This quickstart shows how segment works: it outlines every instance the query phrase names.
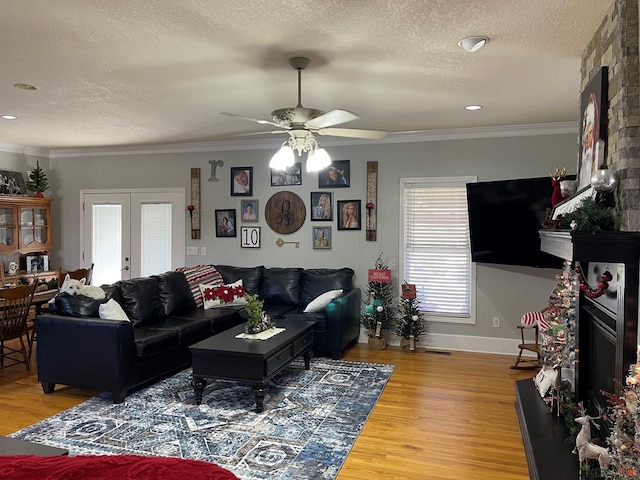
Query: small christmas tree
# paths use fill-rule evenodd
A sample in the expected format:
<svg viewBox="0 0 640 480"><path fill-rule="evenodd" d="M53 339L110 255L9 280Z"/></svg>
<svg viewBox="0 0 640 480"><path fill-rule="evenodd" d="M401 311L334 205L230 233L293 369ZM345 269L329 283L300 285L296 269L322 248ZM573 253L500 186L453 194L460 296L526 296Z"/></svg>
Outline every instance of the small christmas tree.
<svg viewBox="0 0 640 480"><path fill-rule="evenodd" d="M636 480L640 479L640 363L630 365L624 391L618 399L613 395L609 395L609 400L613 405L610 417L614 425L608 440L611 459L610 469L604 472L604 479L621 479Z"/></svg>
<svg viewBox="0 0 640 480"><path fill-rule="evenodd" d="M386 337L389 330L393 329L395 324L396 308L394 304L393 290L389 268L382 260L380 255L375 263L375 268L369 272L376 280L368 282L361 318L361 322L364 326L370 338L381 339L386 347Z"/></svg>
<svg viewBox="0 0 640 480"><path fill-rule="evenodd" d="M39 165L39 163L37 160L36 168L29 173L28 177L27 186L28 190L35 192L37 197L42 197L44 192L49 188L48 181L47 177L43 170Z"/></svg>
<svg viewBox="0 0 640 480"><path fill-rule="evenodd" d="M419 338L425 331L423 314L420 310L420 302L416 295L415 285L403 284L402 293L399 304L399 319L396 325L396 333L400 338L402 347L408 346L409 351L415 351L415 345L419 342Z"/></svg>

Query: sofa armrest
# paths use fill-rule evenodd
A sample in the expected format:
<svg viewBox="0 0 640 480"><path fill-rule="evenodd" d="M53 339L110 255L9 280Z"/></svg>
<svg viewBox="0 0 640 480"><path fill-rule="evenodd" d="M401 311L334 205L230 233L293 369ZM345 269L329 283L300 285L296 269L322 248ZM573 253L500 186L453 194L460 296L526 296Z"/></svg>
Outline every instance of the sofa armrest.
<svg viewBox="0 0 640 480"><path fill-rule="evenodd" d="M334 357L339 357L344 348L359 337L360 327L361 289L356 287L344 293L330 302L325 311L326 319L327 336L330 351Z"/></svg>
<svg viewBox="0 0 640 480"><path fill-rule="evenodd" d="M45 314L36 317L38 378L47 392L45 385L49 383L51 392L55 383L118 392L132 385L135 372L134 360L135 356L135 347L132 323L127 321L59 316L54 314Z"/></svg>

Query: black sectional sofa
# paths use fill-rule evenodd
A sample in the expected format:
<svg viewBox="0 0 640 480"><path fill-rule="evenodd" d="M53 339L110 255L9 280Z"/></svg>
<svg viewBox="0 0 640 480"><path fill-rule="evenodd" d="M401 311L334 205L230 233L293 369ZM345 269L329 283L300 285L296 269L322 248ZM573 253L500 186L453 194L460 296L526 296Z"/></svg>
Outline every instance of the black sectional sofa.
<svg viewBox="0 0 640 480"><path fill-rule="evenodd" d="M188 346L245 321L246 313L242 307L229 307L208 309L198 308L194 294L194 288L183 271L172 271L159 275L129 280L102 287L108 296L106 300L94 300L83 296L71 297L61 294L56 297L50 312L38 316L36 320L37 338L38 377L45 393L52 393L58 384L91 388L110 392L115 403L122 402L131 389L189 366L191 361ZM357 342L360 330L359 322L361 293L353 284L353 269L322 269L242 267L214 265L226 285L242 279L246 292L259 295L265 302L265 311L275 319L289 317L315 321L314 338L314 353L338 358L349 344ZM304 314L304 307L321 293L342 288L343 294L331 301L324 311ZM121 305L129 320L100 319L98 313L99 305L112 298Z"/></svg>

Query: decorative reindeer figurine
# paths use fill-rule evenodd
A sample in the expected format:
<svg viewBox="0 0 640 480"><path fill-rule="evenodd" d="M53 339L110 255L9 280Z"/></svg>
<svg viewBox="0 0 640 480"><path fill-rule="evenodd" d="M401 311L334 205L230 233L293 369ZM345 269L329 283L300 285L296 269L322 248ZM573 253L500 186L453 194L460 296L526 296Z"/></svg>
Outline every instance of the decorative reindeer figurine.
<svg viewBox="0 0 640 480"><path fill-rule="evenodd" d="M607 449L591 442L591 423L593 422L596 427L600 428L593 420L601 419L601 416L595 417L590 417L584 410L582 404L580 404L580 409L582 416L576 418L575 421L582 426L576 438L576 446L572 453L578 454L581 467L583 463L588 460L597 460L602 472L608 469L611 459ZM581 478L582 467L580 470L580 476Z"/></svg>
<svg viewBox="0 0 640 480"><path fill-rule="evenodd" d="M560 202L565 198L561 191L561 183L562 179L566 176L566 168L564 165L562 169L556 168L555 172L549 172L551 179L553 190L551 198L551 203L553 207Z"/></svg>
<svg viewBox="0 0 640 480"><path fill-rule="evenodd" d="M568 379L562 380L562 368L560 364L557 364L552 367L556 373L551 389L552 394L551 399L551 411L553 414L554 402L557 410L557 416L560 417L560 404L563 399L570 401L572 384Z"/></svg>

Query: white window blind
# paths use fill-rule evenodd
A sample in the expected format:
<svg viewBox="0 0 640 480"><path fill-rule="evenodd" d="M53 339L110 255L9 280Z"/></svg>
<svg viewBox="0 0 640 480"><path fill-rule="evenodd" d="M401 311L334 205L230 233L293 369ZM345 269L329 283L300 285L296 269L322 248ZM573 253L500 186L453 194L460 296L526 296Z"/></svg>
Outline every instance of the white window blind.
<svg viewBox="0 0 640 480"><path fill-rule="evenodd" d="M93 233L91 238L93 239L92 252L94 252L92 262L101 267L94 269L92 276L92 285L99 285L113 283L114 279L120 279L121 258L122 254L122 244L121 240L122 236L122 205L93 205Z"/></svg>
<svg viewBox="0 0 640 480"><path fill-rule="evenodd" d="M473 264L471 260L466 193L466 183L477 181L472 177L457 177L455 178L435 178L403 179L401 187L402 195L401 199L402 225L401 239L403 266L403 281L416 285L418 298L421 303L421 310L426 314L428 319L456 323L475 323L475 297Z"/></svg>

